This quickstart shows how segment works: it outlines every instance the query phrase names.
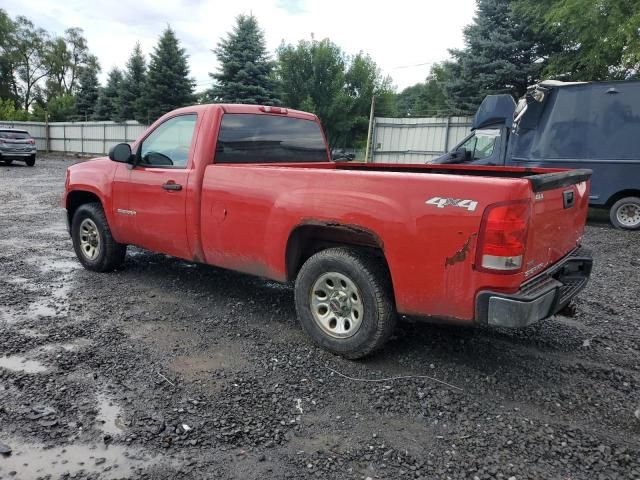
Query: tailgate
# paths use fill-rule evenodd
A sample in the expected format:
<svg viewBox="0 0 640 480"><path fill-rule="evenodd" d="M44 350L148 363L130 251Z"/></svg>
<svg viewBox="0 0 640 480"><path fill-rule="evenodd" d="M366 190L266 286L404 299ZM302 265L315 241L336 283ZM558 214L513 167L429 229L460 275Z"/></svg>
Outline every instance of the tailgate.
<svg viewBox="0 0 640 480"><path fill-rule="evenodd" d="M533 204L531 221L527 241L524 270L527 277L533 276L559 260L577 247L582 239L588 210L589 194L589 180L592 170L580 169L564 172L548 173L526 177L530 182L533 192Z"/></svg>

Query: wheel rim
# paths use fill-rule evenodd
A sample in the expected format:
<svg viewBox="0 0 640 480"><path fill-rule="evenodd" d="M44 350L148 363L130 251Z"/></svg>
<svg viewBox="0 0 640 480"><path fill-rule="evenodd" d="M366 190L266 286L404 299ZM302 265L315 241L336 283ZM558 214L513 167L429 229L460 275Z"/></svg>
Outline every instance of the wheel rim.
<svg viewBox="0 0 640 480"><path fill-rule="evenodd" d="M622 205L617 209L616 213L616 217L619 223L625 226L634 227L640 225L640 205L633 203L627 203Z"/></svg>
<svg viewBox="0 0 640 480"><path fill-rule="evenodd" d="M79 232L80 244L80 248L84 257L90 260L94 260L100 253L100 237L98 229L94 221L86 217L81 223Z"/></svg>
<svg viewBox="0 0 640 480"><path fill-rule="evenodd" d="M311 291L310 300L311 313L316 324L329 336L342 339L355 335L361 326L364 313L364 307L360 291L354 282L347 276L337 272L328 272L323 274L316 280Z"/></svg>

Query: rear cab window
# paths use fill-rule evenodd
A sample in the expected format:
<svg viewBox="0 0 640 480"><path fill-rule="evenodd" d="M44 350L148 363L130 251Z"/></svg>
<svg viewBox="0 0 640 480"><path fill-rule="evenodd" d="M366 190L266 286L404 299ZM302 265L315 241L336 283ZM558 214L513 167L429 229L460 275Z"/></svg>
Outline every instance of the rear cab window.
<svg viewBox="0 0 640 480"><path fill-rule="evenodd" d="M227 113L223 115L216 147L215 163L220 164L255 163L286 163L325 162L329 161L325 142L320 125L313 120L277 115L233 113Z"/></svg>

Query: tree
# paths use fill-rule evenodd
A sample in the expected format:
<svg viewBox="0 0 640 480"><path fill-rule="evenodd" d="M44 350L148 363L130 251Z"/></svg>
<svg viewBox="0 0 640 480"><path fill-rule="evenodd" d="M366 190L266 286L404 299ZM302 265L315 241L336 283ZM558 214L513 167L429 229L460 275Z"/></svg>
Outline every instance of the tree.
<svg viewBox="0 0 640 480"><path fill-rule="evenodd" d="M79 121L85 121L92 118L97 107L99 92L99 84L97 76L100 70L100 67L96 56L90 56L86 61L86 65L82 68L78 82L78 90L76 95L75 110L75 118Z"/></svg>
<svg viewBox="0 0 640 480"><path fill-rule="evenodd" d="M424 83L420 83L406 88L398 95L398 114L401 116L426 116L449 115L456 113L449 103L445 86L450 79L451 65L445 62L433 65L429 75Z"/></svg>
<svg viewBox="0 0 640 480"><path fill-rule="evenodd" d="M540 0L536 2L517 0L515 10L518 15L531 17L530 23L538 27L541 32L559 39L562 48L552 55L545 69L545 74L551 77L570 80L603 80L637 78L640 67L640 2L636 0Z"/></svg>
<svg viewBox="0 0 640 480"><path fill-rule="evenodd" d="M121 83L118 106L118 117L123 120L128 120L135 119L142 123L148 120L144 109L143 100L145 91L146 71L146 62L139 43L136 43L133 51L127 62L123 79Z"/></svg>
<svg viewBox="0 0 640 480"><path fill-rule="evenodd" d="M64 37L57 37L50 42L50 45L45 55L45 60L49 73L47 77L45 95L46 98L68 94L74 94L78 86L79 78L83 70L94 57L89 52L86 39L83 34L83 30L79 28L70 28L65 31Z"/></svg>
<svg viewBox="0 0 640 480"><path fill-rule="evenodd" d="M16 81L14 41L15 27L14 23L4 10L0 9L0 99L5 99L11 101L14 105L14 109L17 105L19 100L18 86Z"/></svg>
<svg viewBox="0 0 640 480"><path fill-rule="evenodd" d="M489 94L508 93L516 97L523 95L528 85L539 81L551 55L560 49L559 42L546 31L542 31L531 25L528 18L516 15L512 10L512 0L478 0L476 13L473 23L465 28L463 33L466 46L462 50L450 50L454 61L449 64L451 74L446 86L447 95L455 108L461 111L475 111L485 96Z"/></svg>
<svg viewBox="0 0 640 480"><path fill-rule="evenodd" d="M232 32L228 34L227 38L220 41L217 47L214 51L220 63L220 73L209 74L217 83L207 92L210 100L223 103L241 103L271 105L278 105L279 101L275 93L275 83L272 77L273 63L268 57L263 33L259 28L256 18L252 16L241 15L236 18L236 24Z"/></svg>
<svg viewBox="0 0 640 480"><path fill-rule="evenodd" d="M99 90L99 94L97 104L93 116L93 120L113 120L117 118L118 110L119 94L123 77L122 73L116 66L109 71L107 81L105 86Z"/></svg>
<svg viewBox="0 0 640 480"><path fill-rule="evenodd" d="M74 96L67 94L63 94L63 95L49 99L48 104L49 121L56 122L68 121L72 120L75 110L75 100Z"/></svg>
<svg viewBox="0 0 640 480"><path fill-rule="evenodd" d="M334 43L327 39L321 40L301 41L296 45L281 45L277 51L278 59L277 77L281 83L283 94L283 103L287 106L316 113L323 124L331 149L339 145L352 145L366 137L372 95L383 97L380 107L393 110L393 103L389 101L390 79L382 77L376 65L370 57L361 53L353 57L349 57Z"/></svg>
<svg viewBox="0 0 640 480"><path fill-rule="evenodd" d="M9 99L4 99L0 98L0 120L24 121L29 119L29 113L25 110L16 110L13 100Z"/></svg>
<svg viewBox="0 0 640 480"><path fill-rule="evenodd" d="M40 28L36 28L32 22L25 17L19 16L15 21L15 30L11 47L17 75L22 84L22 97L20 102L22 107L26 110L28 110L33 100L33 91L38 82L49 74L49 69L46 60L47 51L51 48L50 38L47 32Z"/></svg>
<svg viewBox="0 0 640 480"><path fill-rule="evenodd" d="M168 26L161 36L158 43L150 57L149 68L146 81L144 104L146 119L149 123L170 110L191 104L195 101L194 90L194 82L189 76L189 68L187 62L187 56L184 48L180 47L179 42L172 29Z"/></svg>

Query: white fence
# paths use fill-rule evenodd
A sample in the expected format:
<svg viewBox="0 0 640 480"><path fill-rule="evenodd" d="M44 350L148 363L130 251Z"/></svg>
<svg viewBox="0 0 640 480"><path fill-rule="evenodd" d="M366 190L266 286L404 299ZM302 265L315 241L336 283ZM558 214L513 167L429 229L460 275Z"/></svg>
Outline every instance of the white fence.
<svg viewBox="0 0 640 480"><path fill-rule="evenodd" d="M48 124L41 122L28 122L0 121L0 128L17 128L27 130L36 141L38 150L97 155L106 154L113 145L120 143L133 141L140 137L147 127L134 121L129 121L124 123L106 122L53 122Z"/></svg>
<svg viewBox="0 0 640 480"><path fill-rule="evenodd" d="M372 139L371 161L377 163L423 163L438 156L452 148L468 134L473 117L451 116L453 117L393 118L375 117ZM140 137L147 127L134 121L122 123L108 122L51 122L53 123L0 121L0 127L13 127L27 130L35 138L38 150L97 155L107 154L112 145L124 142L131 142Z"/></svg>
<svg viewBox="0 0 640 480"><path fill-rule="evenodd" d="M435 158L448 151L463 139L469 133L473 117L461 116L453 116L449 117L397 118L375 117L374 122L372 144L371 161L377 163L422 163Z"/></svg>

